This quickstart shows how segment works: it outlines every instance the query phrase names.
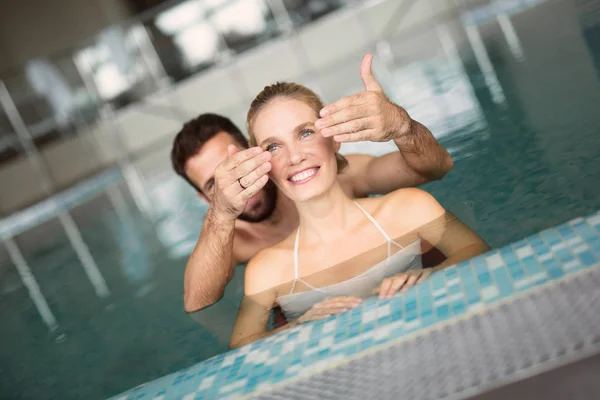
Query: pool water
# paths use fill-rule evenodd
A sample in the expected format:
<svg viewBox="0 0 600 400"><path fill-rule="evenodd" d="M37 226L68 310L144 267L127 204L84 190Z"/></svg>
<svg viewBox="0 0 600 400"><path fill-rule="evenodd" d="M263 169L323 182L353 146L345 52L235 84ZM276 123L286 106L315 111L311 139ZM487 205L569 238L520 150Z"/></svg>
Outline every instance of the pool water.
<svg viewBox="0 0 600 400"><path fill-rule="evenodd" d="M391 98L406 108L413 117L426 124L456 160L453 170L442 180L422 186L478 233L494 248L600 208L600 17L590 17L587 2L548 1L511 18L520 43L510 46L495 21L478 26L484 45L484 56L457 20L446 20L443 27L421 27L407 36L391 37L388 48L394 56L386 66L378 57L374 71ZM169 172L168 160L162 160L163 174L152 181L149 192L158 215L153 221L140 214L122 182L114 187L123 202L114 202L115 193L101 192L96 198L74 208L72 214L110 290L110 297L98 298L56 219L46 222L16 237L17 241L57 321L58 329L49 333L4 249L0 251L0 398L104 398L226 351L242 290L243 267L239 268L221 303L190 317L183 312L182 285L185 262L197 239L206 207L186 184ZM323 71L305 83L318 82L326 102L361 89L356 76L359 53ZM344 145L343 152L362 151L379 154L393 150L392 144ZM450 36L454 45L440 45Z"/></svg>

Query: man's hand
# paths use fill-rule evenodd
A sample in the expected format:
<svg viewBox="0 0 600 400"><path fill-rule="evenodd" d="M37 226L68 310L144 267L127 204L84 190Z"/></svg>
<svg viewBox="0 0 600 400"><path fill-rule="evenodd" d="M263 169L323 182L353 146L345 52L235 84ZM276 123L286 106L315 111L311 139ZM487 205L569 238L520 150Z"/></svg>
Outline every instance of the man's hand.
<svg viewBox="0 0 600 400"><path fill-rule="evenodd" d="M361 78L364 84L365 90L356 94L343 98L323 108L320 112L321 117L315 124L323 136L328 137L333 136L336 142L349 142L364 141L383 142L391 140L410 132L412 120L404 109L391 102L371 72L372 55L368 53L363 58L360 69Z"/></svg>
<svg viewBox="0 0 600 400"><path fill-rule="evenodd" d="M215 173L215 181L211 207L214 209L215 213L224 218L234 220L243 212L250 198L263 188L269 179L267 173L271 170L270 158L272 154L256 147L238 152L235 146L228 145L228 156L222 163L217 166Z"/></svg>

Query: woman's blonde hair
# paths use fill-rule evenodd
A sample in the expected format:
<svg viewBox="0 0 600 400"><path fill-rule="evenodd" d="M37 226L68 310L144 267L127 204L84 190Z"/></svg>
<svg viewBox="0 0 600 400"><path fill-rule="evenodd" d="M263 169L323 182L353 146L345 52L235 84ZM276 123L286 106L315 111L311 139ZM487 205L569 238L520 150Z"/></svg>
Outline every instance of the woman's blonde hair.
<svg viewBox="0 0 600 400"><path fill-rule="evenodd" d="M318 95L306 87L295 83L287 82L277 82L277 83L267 86L260 92L252 102L249 110L247 114L247 131L249 135L249 141L251 146L256 146L256 139L253 131L253 127L255 120L262 109L271 101L277 98L288 98L298 100L303 102L312 108L318 116L320 111L324 106ZM339 153L335 153L338 174L348 166L348 160Z"/></svg>

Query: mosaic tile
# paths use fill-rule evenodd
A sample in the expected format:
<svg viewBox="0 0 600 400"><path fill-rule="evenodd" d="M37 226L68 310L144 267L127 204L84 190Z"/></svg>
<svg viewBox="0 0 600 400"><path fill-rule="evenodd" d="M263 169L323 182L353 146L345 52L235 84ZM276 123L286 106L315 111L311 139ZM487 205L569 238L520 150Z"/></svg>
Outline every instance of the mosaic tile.
<svg viewBox="0 0 600 400"><path fill-rule="evenodd" d="M600 212L583 218L579 218L486 254L434 273L426 281L391 299L379 300L374 296L366 300L357 308L331 318L301 326L205 361L194 366L133 389L113 398L126 400L138 398L234 398L268 389L271 385L301 376L317 368L327 368L338 361L393 341L469 312L486 310L487 306L554 280L558 280L583 269L600 267ZM501 355L511 362L516 353Z"/></svg>

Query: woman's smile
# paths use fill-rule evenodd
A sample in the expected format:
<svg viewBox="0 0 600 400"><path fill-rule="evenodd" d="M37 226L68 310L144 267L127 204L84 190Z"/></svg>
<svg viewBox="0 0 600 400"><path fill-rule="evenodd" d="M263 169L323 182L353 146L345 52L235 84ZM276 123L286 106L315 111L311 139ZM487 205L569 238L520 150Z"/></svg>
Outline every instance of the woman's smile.
<svg viewBox="0 0 600 400"><path fill-rule="evenodd" d="M320 167L308 167L310 168L305 168L299 171L292 173L288 179L292 184L297 185L303 184L308 182L318 175Z"/></svg>

